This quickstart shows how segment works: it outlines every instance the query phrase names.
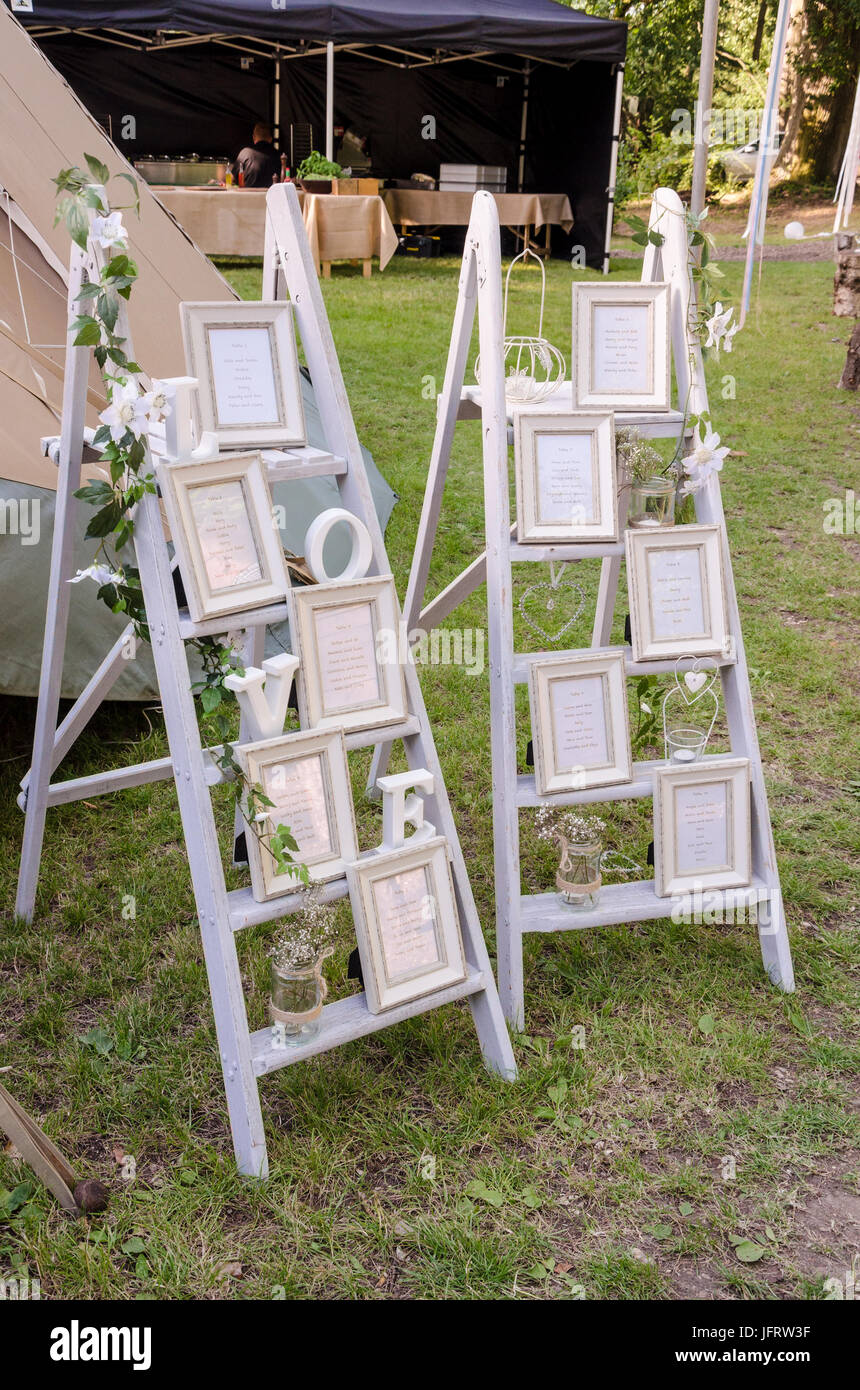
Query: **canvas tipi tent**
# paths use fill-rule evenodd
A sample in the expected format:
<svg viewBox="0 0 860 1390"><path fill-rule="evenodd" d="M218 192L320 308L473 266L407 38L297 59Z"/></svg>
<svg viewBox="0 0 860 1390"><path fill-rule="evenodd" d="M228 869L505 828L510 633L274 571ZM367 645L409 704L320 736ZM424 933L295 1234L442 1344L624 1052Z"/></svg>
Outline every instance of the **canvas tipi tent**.
<svg viewBox="0 0 860 1390"><path fill-rule="evenodd" d="M40 455L39 438L59 433L67 309L65 279L70 243L64 225L54 226L55 190L52 179L63 166L83 165L85 152L96 156L114 172L135 172L5 6L0 6L0 307L0 649L0 694L33 695L37 692L48 579L56 481L55 465ZM181 299L212 301L233 298L233 290L142 182L139 219L125 218L140 276L129 306L135 353L144 370L160 377L185 373L178 306ZM62 696L76 697L124 625L98 601L90 583L74 586ZM339 497L334 480L324 478L276 485L273 491L287 518L281 536L291 549L300 551L305 528L314 515ZM112 698L146 698L155 692L149 656L143 651L114 686ZM366 455L376 506L384 527L395 498ZM309 442L325 445L309 383L304 383ZM91 559L95 543L83 540L87 508L81 510L75 563L82 569ZM90 382L90 426L104 404L104 390L95 367Z"/></svg>

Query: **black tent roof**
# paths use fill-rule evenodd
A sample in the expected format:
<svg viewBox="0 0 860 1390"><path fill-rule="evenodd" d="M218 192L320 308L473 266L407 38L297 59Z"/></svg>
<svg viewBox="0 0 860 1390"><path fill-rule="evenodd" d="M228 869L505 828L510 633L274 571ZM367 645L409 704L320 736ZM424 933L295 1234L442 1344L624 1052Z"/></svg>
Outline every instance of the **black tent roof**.
<svg viewBox="0 0 860 1390"><path fill-rule="evenodd" d="M506 53L565 63L582 60L616 62L625 58L626 24L590 16L553 0L345 0L330 6L303 0L284 0L283 8L274 8L272 0L118 0L65 0L65 4L39 0L32 15L18 14L36 34L59 28L143 35L166 31L205 35L221 34L254 37L287 49L332 40L339 45L388 46L408 45L423 51Z"/></svg>

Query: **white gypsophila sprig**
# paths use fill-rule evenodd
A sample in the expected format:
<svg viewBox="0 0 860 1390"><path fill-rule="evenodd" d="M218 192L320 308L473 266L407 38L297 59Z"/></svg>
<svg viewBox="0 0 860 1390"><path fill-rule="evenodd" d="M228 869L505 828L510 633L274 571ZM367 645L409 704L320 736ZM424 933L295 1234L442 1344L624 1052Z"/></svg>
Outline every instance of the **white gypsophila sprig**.
<svg viewBox="0 0 860 1390"><path fill-rule="evenodd" d="M323 953L332 950L338 934L336 912L334 906L321 900L318 890L314 888L302 889L304 904L289 922L282 927L275 938L269 953L275 967L280 971L290 971L317 961Z"/></svg>
<svg viewBox="0 0 860 1390"><path fill-rule="evenodd" d="M579 843L589 843L599 838L606 828L605 821L594 815L584 815L571 810L563 810L548 806L540 806L536 812L535 823L537 837L547 843L555 843L560 834L569 840Z"/></svg>

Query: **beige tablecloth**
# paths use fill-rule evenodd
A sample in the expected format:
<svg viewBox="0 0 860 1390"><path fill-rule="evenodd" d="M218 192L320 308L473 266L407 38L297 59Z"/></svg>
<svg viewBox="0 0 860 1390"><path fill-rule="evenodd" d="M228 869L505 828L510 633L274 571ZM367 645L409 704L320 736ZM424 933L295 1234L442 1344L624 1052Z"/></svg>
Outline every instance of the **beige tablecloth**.
<svg viewBox="0 0 860 1390"><path fill-rule="evenodd" d="M445 192L404 189L385 189L382 195L392 222L397 225L430 226L456 225L468 226L474 194L470 192ZM507 193L494 195L502 225L509 227L559 225L568 233L574 226L574 218L568 197L564 194Z"/></svg>
<svg viewBox="0 0 860 1390"><path fill-rule="evenodd" d="M153 191L202 250L210 255L233 256L263 256L266 189L184 188L158 186ZM368 196L312 195L299 192L303 214L317 268L321 261L378 257L383 270L397 248L397 237L381 197Z"/></svg>
<svg viewBox="0 0 860 1390"><path fill-rule="evenodd" d="M320 263L338 260L364 260L377 255L382 271L397 248L398 240L382 198L378 196L305 194L303 201L303 215L312 253L319 269Z"/></svg>

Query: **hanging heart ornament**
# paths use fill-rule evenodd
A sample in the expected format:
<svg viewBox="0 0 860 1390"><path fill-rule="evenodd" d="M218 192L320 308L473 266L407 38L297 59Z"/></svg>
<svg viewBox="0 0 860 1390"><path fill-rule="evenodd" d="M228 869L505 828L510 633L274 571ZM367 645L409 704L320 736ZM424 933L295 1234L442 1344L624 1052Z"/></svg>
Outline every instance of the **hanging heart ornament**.
<svg viewBox="0 0 860 1390"><path fill-rule="evenodd" d="M702 657L696 658L691 669L683 673L683 682L677 664L691 658L683 656L677 658L675 665L675 678L677 686L687 705L692 705L704 695L710 692L717 678L719 669L717 664L712 657Z"/></svg>
<svg viewBox="0 0 860 1390"><path fill-rule="evenodd" d="M546 641L552 644L558 643L575 624L583 611L587 601L585 592L579 584L572 580L563 580L566 562L562 562L557 571L552 560L550 566L551 581L531 585L522 592L519 602L519 611L526 625ZM579 598L573 613L564 618L565 605L564 600L571 589ZM529 599L536 595L543 595L543 604L540 608L535 601L529 607ZM563 619L560 624L556 626L557 619Z"/></svg>

